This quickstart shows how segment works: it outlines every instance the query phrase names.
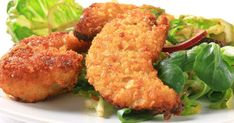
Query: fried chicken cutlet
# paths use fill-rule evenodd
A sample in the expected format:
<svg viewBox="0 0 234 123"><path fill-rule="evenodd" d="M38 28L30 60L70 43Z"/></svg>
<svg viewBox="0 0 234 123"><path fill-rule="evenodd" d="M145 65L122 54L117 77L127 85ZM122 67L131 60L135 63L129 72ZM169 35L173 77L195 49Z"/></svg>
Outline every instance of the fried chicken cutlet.
<svg viewBox="0 0 234 123"><path fill-rule="evenodd" d="M101 95L105 99L114 105L121 108L131 108L137 110L149 110L158 113L163 113L166 120L173 114L178 114L182 111L182 106L179 95L160 80L157 75L157 71L152 66L153 61L158 58L163 46L164 45L168 28L168 23L166 18L162 16L157 19L149 10L136 9L123 14L122 14L117 18L106 24L102 30L94 39L86 57L87 75L88 80Z"/></svg>
<svg viewBox="0 0 234 123"><path fill-rule="evenodd" d="M137 8L137 6L133 5L126 4L122 4L110 2L106 2L108 3L95 3L85 9L80 20L76 25L75 30L81 39L83 35L83 39L87 39L92 42L92 38L96 36L96 34L98 34L106 23L113 19L117 17L118 14L121 14L129 10L131 10Z"/></svg>
<svg viewBox="0 0 234 123"><path fill-rule="evenodd" d="M0 86L4 92L22 101L27 102L35 102L43 100L48 97L56 95L63 92L63 91L70 90L74 87L77 81L77 77L80 71L81 67L81 62L83 57L70 49L78 49L73 45L77 43L77 39L71 34L63 33L54 33L50 35L45 37L39 36L35 36L27 38L23 40L19 43L14 45L12 49L5 55L1 58L0 63Z"/></svg>
<svg viewBox="0 0 234 123"><path fill-rule="evenodd" d="M152 6L148 5L145 5L141 6L141 7L129 4L122 4L110 2L106 2L108 3L95 3L90 6L84 10L83 14L79 22L76 24L74 33L83 44L86 44L84 48L82 49L88 49L91 44L92 39L100 32L105 24L110 21L117 17L119 14L123 14L127 12L128 11L138 8L151 10L154 13L162 14L164 11L162 11L162 9Z"/></svg>

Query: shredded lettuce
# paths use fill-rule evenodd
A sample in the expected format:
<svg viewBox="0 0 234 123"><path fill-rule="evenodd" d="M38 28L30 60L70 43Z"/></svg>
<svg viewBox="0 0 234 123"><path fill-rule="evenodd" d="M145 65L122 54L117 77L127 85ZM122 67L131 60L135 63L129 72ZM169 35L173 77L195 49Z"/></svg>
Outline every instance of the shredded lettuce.
<svg viewBox="0 0 234 123"><path fill-rule="evenodd" d="M179 18L171 20L170 23L170 28L167 39L170 43L175 44L185 41L189 39L196 34L198 30L205 30L207 33L208 31L208 37L214 39L221 41L225 44L234 44L234 30L233 25L221 19L208 19L201 17L194 16L188 15L183 15L179 17Z"/></svg>
<svg viewBox="0 0 234 123"><path fill-rule="evenodd" d="M201 112L201 104L197 101L194 99L189 99L189 97L185 96L183 98L182 96L182 101L184 105L183 111L182 111L181 115L185 116L190 115L196 114Z"/></svg>
<svg viewBox="0 0 234 123"><path fill-rule="evenodd" d="M93 110L95 110L97 115L97 116L102 117L108 118L109 117L116 112L116 108L114 106L107 102L101 97L100 96L98 100L97 100L90 98L86 98L85 100L85 104L86 108Z"/></svg>
<svg viewBox="0 0 234 123"><path fill-rule="evenodd" d="M95 108L96 111L98 116L103 117L108 117L112 115L116 110L116 108L112 105L104 100L104 99L100 97L97 105Z"/></svg>
<svg viewBox="0 0 234 123"><path fill-rule="evenodd" d="M80 74L78 80L77 84L73 90L73 93L78 94L82 96L87 98L86 101L86 107L90 109L94 109L96 112L98 116L103 117L108 117L113 114L116 110L114 106L104 100L97 91L95 91L94 87L91 85L89 83L86 77L86 70L85 61L84 59L82 63L83 65L83 66ZM86 55L87 54L83 54L84 58Z"/></svg>
<svg viewBox="0 0 234 123"><path fill-rule="evenodd" d="M192 26L186 25L186 24L183 20L177 19L175 19L171 21L170 24L170 29L168 33L168 39L167 39L170 43L175 44L182 42L188 39L193 36L194 32L194 28Z"/></svg>
<svg viewBox="0 0 234 123"><path fill-rule="evenodd" d="M222 109L226 108L228 109L232 109L233 105L233 90L230 88L225 91L213 91L213 90L209 92L208 97L208 99L212 102L209 106L210 108L215 109Z"/></svg>
<svg viewBox="0 0 234 123"><path fill-rule="evenodd" d="M153 112L145 111L135 111L129 108L123 108L125 109L121 109L117 111L117 115L119 119L122 123L135 123L144 121L151 120L154 118L155 114L151 113Z"/></svg>
<svg viewBox="0 0 234 123"><path fill-rule="evenodd" d="M222 47L221 50L223 59L229 64L229 65L234 66L234 47L232 46L224 46L226 47Z"/></svg>
<svg viewBox="0 0 234 123"><path fill-rule="evenodd" d="M8 32L12 37L14 42L18 42L22 39L23 39L32 35L46 35L52 32L57 31L65 31L70 28L73 27L74 23L78 21L79 20L83 10L83 8L73 0L13 0L8 3L7 10L7 12L9 16L7 20Z"/></svg>
<svg viewBox="0 0 234 123"><path fill-rule="evenodd" d="M86 70L85 61L84 59L82 63L83 65L80 75L79 74L77 85L74 87L73 92L73 93L78 94L82 96L92 98L97 98L98 100L99 96L99 93L96 91L95 90L93 86L89 84L89 83L86 77ZM83 55L84 57L86 56L84 55Z"/></svg>
<svg viewBox="0 0 234 123"><path fill-rule="evenodd" d="M187 96L191 99L198 99L205 95L209 92L210 88L202 81L200 79L196 77L196 79L190 79L185 82L184 89L184 94Z"/></svg>
<svg viewBox="0 0 234 123"><path fill-rule="evenodd" d="M184 21L187 25L192 25L192 26L197 28L200 29L204 29L208 31L208 33L218 34L222 32L224 29L224 27L220 24L220 20L218 19L208 19L201 17L194 16L188 15L181 15L179 19Z"/></svg>

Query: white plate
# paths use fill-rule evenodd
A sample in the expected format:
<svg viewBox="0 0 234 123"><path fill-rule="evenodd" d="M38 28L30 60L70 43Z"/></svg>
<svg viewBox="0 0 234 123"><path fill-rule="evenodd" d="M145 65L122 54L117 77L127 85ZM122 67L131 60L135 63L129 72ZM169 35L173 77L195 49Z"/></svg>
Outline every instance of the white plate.
<svg viewBox="0 0 234 123"><path fill-rule="evenodd" d="M5 97L1 91L0 93L0 114L8 116L14 118L18 120L32 122L67 122L72 123L79 122L86 123L90 122L101 123L109 122L113 123L116 122L120 122L115 115L110 118L106 119L102 118L96 116L94 111L88 111L84 106L84 99L71 94L59 96L55 98L47 100L48 101L33 104L17 102ZM234 15L231 13L234 12L234 8L231 0L161 0L153 1L155 0L141 1L133 0L129 1L125 1L125 3L133 3L139 5L145 4L149 4L165 8L167 12L173 14L177 15L182 14L187 14L198 15L208 17L217 17L222 18L230 22L234 22ZM174 117L168 122L193 123L229 123L234 122L234 110L210 110L206 108L205 104L202 113L197 115L186 117ZM1 24L0 29L1 38L0 43L0 56L4 54L12 45L11 38L6 32L6 10L7 0L1 0L0 3L1 6L0 11L1 14L0 21ZM84 1L79 0L79 3L86 7L95 1L88 0ZM163 122L160 117L159 119L152 122ZM119 0L119 2L124 2L121 0ZM99 2L103 0L99 0Z"/></svg>

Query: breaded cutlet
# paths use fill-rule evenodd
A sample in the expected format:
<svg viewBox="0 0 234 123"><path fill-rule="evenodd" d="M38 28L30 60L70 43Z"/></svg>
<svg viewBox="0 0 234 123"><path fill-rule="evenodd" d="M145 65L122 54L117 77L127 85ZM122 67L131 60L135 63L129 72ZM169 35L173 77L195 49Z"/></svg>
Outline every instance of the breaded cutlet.
<svg viewBox="0 0 234 123"><path fill-rule="evenodd" d="M25 102L35 102L43 100L51 96L54 96L68 90L71 90L75 85L77 81L77 77L81 69L83 56L69 49L77 49L73 45L78 40L70 34L64 33L54 33L47 36L34 36L27 38L23 40L19 43L14 45L11 50L2 57L0 61L0 86L4 92L14 97L15 98Z"/></svg>
<svg viewBox="0 0 234 123"><path fill-rule="evenodd" d="M120 15L105 25L102 30L94 39L86 57L87 75L88 80L101 95L106 100L116 106L122 108L131 108L137 110L149 110L158 113L163 113L166 120L173 114L179 114L182 109L182 104L179 95L174 90L163 83L157 76L157 71L152 67L153 61L157 59L164 45L169 25L165 16L159 16L157 20L150 10L135 9Z"/></svg>

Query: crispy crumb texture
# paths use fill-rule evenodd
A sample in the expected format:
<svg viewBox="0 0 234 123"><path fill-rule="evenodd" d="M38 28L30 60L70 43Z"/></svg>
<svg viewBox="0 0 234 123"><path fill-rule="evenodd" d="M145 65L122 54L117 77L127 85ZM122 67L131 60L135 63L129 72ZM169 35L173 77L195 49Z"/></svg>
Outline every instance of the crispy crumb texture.
<svg viewBox="0 0 234 123"><path fill-rule="evenodd" d="M27 38L23 40L19 43L14 46L8 53L1 58L0 63L0 87L8 94L23 101L28 102L34 102L46 99L47 97L56 95L66 90L70 90L75 84L77 80L77 76L81 68L81 62L83 57L75 52L68 49L72 49L75 47L70 47L73 42L78 39L72 40L72 37L69 38L69 34L65 33L54 33L45 37L39 36L35 36Z"/></svg>
<svg viewBox="0 0 234 123"><path fill-rule="evenodd" d="M157 19L150 11L139 9L136 9L120 15L105 25L101 32L94 38L91 48L89 49L86 61L87 71L87 76L89 81L102 96L111 103L121 108L128 107L137 110L151 110L157 113L164 113L165 119L167 119L173 114L178 114L182 108L180 98L177 93L162 82L157 76L157 71L153 69L152 63L159 55L164 44L168 28L168 23L166 18L162 16Z"/></svg>

